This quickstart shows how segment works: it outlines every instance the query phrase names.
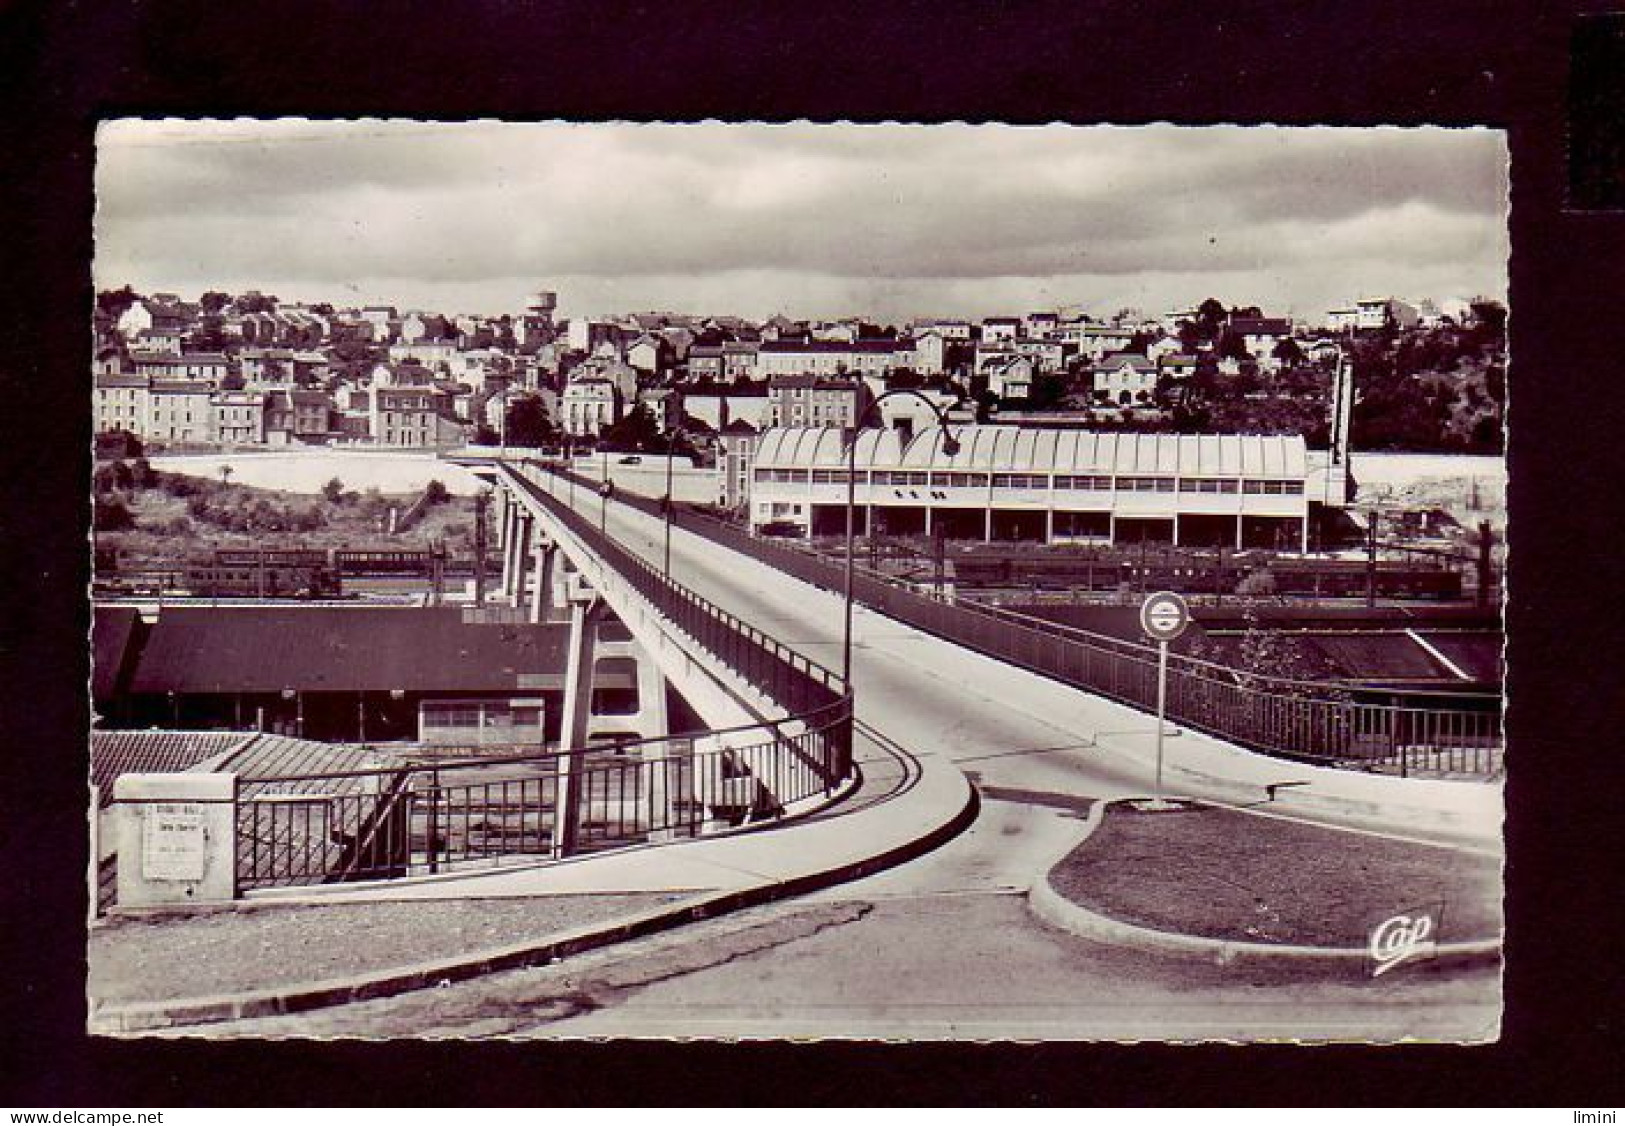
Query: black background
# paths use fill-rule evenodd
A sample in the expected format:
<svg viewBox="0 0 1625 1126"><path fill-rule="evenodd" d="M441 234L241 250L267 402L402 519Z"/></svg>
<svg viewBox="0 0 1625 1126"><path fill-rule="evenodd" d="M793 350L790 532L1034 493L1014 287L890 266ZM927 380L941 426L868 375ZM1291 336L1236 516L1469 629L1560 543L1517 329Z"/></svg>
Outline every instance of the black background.
<svg viewBox="0 0 1625 1126"><path fill-rule="evenodd" d="M729 7L610 3L86 3L15 0L0 6L0 140L8 205L0 241L0 378L4 378L0 651L5 1010L0 1012L0 1102L16 1106L699 1104L1496 1105L1617 1106L1621 1100L1620 790L1625 679L1615 661L1620 602L1622 317L1625 214L1565 211L1573 166L1579 204L1618 171L1569 157L1568 61L1578 9L1570 4L1455 2L1004 4L930 3ZM1494 1047L984 1045L232 1043L90 1040L83 1032L88 470L93 124L108 116L366 115L431 118L1004 121L1489 125L1508 129L1512 151L1511 406L1509 959L1505 1037ZM1618 136L1625 111L1598 80L1573 101L1602 116L1573 136Z"/></svg>

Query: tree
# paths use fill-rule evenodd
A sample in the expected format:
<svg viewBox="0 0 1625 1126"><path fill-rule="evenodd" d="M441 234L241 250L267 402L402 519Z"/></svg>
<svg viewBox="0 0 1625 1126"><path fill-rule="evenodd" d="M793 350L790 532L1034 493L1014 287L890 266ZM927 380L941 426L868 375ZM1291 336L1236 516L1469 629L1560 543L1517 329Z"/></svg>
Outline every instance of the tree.
<svg viewBox="0 0 1625 1126"><path fill-rule="evenodd" d="M1250 353L1246 347L1245 340L1240 334L1225 330L1220 335L1216 350L1220 359L1230 358L1238 361L1246 361L1252 358Z"/></svg>
<svg viewBox="0 0 1625 1126"><path fill-rule="evenodd" d="M325 483L321 491L324 498L331 504L341 503L344 493L343 481L335 476Z"/></svg>
<svg viewBox="0 0 1625 1126"><path fill-rule="evenodd" d="M208 315L218 315L231 303L231 296L223 292L211 290L203 293L199 300L199 307L202 313Z"/></svg>
<svg viewBox="0 0 1625 1126"><path fill-rule="evenodd" d="M94 501L93 514L93 530L100 532L120 531L132 528L135 522L128 508L120 499L98 499Z"/></svg>
<svg viewBox="0 0 1625 1126"><path fill-rule="evenodd" d="M223 391L238 391L243 389L246 385L244 377L237 371L229 371L222 379L220 386Z"/></svg>
<svg viewBox="0 0 1625 1126"><path fill-rule="evenodd" d="M97 310L115 321L131 308L141 297L127 284L117 290L101 291L97 296Z"/></svg>
<svg viewBox="0 0 1625 1126"><path fill-rule="evenodd" d="M626 452L656 452L665 448L658 424L646 403L638 402L621 420L604 430L600 439L600 448Z"/></svg>
<svg viewBox="0 0 1625 1126"><path fill-rule="evenodd" d="M1301 347L1296 340L1290 337L1286 337L1276 344L1271 354L1274 358L1289 366L1296 366L1302 364L1306 358Z"/></svg>
<svg viewBox="0 0 1625 1126"><path fill-rule="evenodd" d="M262 313L270 313L275 311L279 300L274 296L255 293L240 295L235 301L235 305L238 312L243 314Z"/></svg>
<svg viewBox="0 0 1625 1126"><path fill-rule="evenodd" d="M1485 299L1470 302L1470 308L1476 325L1480 327L1492 341L1498 342L1504 339L1507 309L1497 301Z"/></svg>
<svg viewBox="0 0 1625 1126"><path fill-rule="evenodd" d="M446 503L450 498L449 492L444 484L439 479L431 479L425 487L424 494L427 504L434 505Z"/></svg>
<svg viewBox="0 0 1625 1126"><path fill-rule="evenodd" d="M506 442L511 445L536 448L551 444L556 436L556 429L540 398L529 396L515 399L509 403L506 415Z"/></svg>
<svg viewBox="0 0 1625 1126"><path fill-rule="evenodd" d="M1214 340L1227 319L1227 313L1223 303L1211 297L1202 302L1197 309L1197 323L1203 338L1207 340Z"/></svg>
<svg viewBox="0 0 1625 1126"><path fill-rule="evenodd" d="M1034 377L1029 393L1028 400L1029 409L1036 411L1048 411L1059 407L1067 392L1065 381L1057 374L1042 374Z"/></svg>

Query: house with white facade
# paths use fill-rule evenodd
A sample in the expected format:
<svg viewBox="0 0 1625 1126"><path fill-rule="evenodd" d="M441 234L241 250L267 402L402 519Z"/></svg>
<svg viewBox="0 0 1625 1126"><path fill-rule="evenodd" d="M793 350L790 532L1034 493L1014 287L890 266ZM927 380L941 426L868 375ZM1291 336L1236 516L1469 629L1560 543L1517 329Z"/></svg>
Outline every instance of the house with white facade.
<svg viewBox="0 0 1625 1126"><path fill-rule="evenodd" d="M573 379L566 387L560 401L561 428L567 433L576 436L596 437L620 420L624 401L617 385L609 379L589 376L581 379Z"/></svg>
<svg viewBox="0 0 1625 1126"><path fill-rule="evenodd" d="M1150 402L1155 391L1159 368L1145 356L1135 353L1118 353L1105 357L1093 370L1093 387L1097 399L1104 397L1105 401L1123 406Z"/></svg>

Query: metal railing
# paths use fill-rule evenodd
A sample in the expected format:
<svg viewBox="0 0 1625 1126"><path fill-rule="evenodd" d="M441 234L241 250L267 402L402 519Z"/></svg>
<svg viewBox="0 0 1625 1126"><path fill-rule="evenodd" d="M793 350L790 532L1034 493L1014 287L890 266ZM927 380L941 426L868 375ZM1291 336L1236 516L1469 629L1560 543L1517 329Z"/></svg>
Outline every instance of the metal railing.
<svg viewBox="0 0 1625 1126"><path fill-rule="evenodd" d="M670 622L711 655L793 713L820 708L846 695L846 687L838 675L663 575L660 569L601 532L593 522L552 495L542 483L550 471L529 465L521 472L507 465L513 480L611 567Z"/></svg>
<svg viewBox="0 0 1625 1126"><path fill-rule="evenodd" d="M237 809L239 890L429 874L507 858L555 858L562 855L560 797L566 772L572 772L579 828L574 853L594 852L656 841L689 838L779 816L792 804L832 794L850 772L850 700L843 695L817 712L790 720L711 732L614 743L565 752L405 764L385 768L241 780Z"/></svg>
<svg viewBox="0 0 1625 1126"><path fill-rule="evenodd" d="M1504 750L1499 696L1411 690L1372 690L1254 674L1175 654L1169 668L1167 715L1172 721L1274 756L1332 766L1402 774L1456 774L1490 778L1503 772ZM854 579L854 599L909 625L1062 682L1149 711L1155 706L1157 652L1152 647L960 599L950 602L859 566ZM842 591L844 562L753 534L714 518L678 508L672 514L674 524L827 590ZM664 515L658 500L618 493L617 500L654 516Z"/></svg>
<svg viewBox="0 0 1625 1126"><path fill-rule="evenodd" d="M852 698L840 677L681 586L592 526L591 522L554 498L527 473L507 465L511 479L700 647L790 713L787 718L738 728L521 755L416 762L365 770L242 779L237 807L238 884L240 889L419 875L506 857L559 857L566 853L560 795L574 795L577 828L570 851L587 852L698 835L782 815L790 805L833 793L852 773Z"/></svg>

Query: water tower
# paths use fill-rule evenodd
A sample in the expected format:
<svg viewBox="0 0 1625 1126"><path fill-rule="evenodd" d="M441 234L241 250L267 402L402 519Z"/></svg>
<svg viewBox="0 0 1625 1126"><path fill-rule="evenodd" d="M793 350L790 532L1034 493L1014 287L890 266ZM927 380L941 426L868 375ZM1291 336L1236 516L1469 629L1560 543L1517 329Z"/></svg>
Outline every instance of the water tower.
<svg viewBox="0 0 1625 1126"><path fill-rule="evenodd" d="M555 291L539 290L531 296L524 312L520 315L517 335L520 343L533 345L545 343L554 337L554 323L553 319L557 304Z"/></svg>

